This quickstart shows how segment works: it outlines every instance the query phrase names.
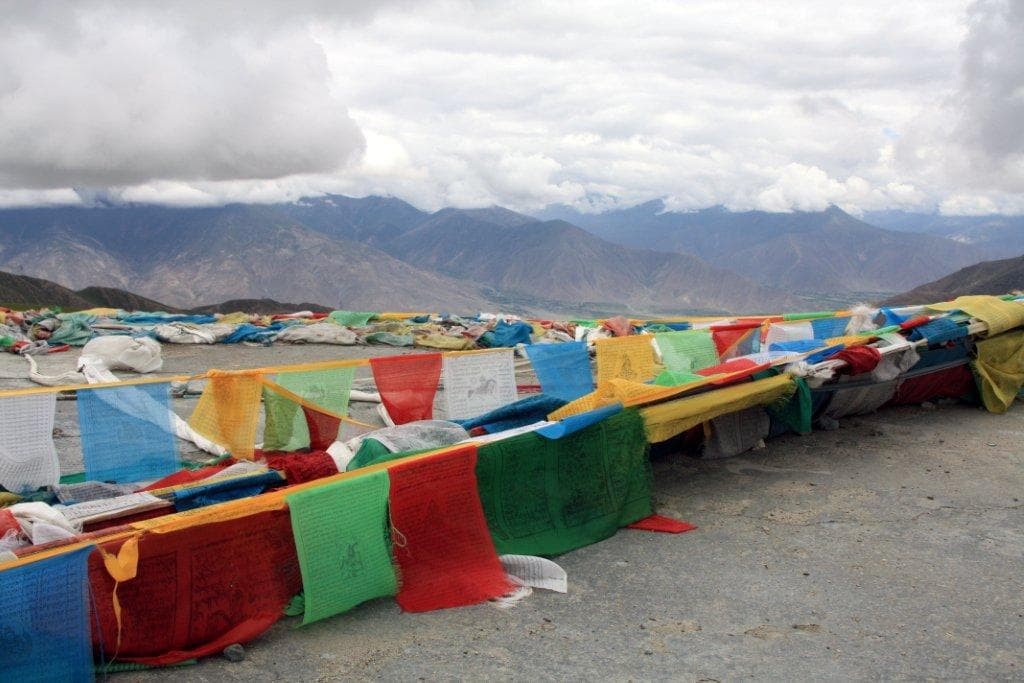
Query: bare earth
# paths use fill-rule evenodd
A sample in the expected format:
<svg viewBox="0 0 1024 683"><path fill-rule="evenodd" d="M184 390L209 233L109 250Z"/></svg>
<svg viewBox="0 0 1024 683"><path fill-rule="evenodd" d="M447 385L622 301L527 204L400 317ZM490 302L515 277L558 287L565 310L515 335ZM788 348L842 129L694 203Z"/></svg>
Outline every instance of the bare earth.
<svg viewBox="0 0 1024 683"><path fill-rule="evenodd" d="M906 406L843 421L840 430L772 439L766 449L725 460L703 462L676 455L654 461L656 502L659 512L690 521L700 529L679 536L624 530L611 539L557 558L570 577L568 595L538 592L510 611L486 605L422 614L402 614L393 600L377 600L328 620L298 629L298 619L285 618L246 648L246 659L236 664L217 656L194 666L118 675L124 681L157 679L211 681L379 679L700 680L935 679L1016 679L1024 677L1024 536L1024 412L1019 404L1002 417L961 405L941 405L932 410ZM165 370L175 375L213 367L233 369L382 353L378 347L280 346L265 348L239 346L164 347ZM25 386L26 362L4 353L0 357L0 387ZM41 357L39 370L50 375L72 368L77 353ZM64 408L65 438L73 442L78 430ZM179 401L182 413L195 403Z"/></svg>

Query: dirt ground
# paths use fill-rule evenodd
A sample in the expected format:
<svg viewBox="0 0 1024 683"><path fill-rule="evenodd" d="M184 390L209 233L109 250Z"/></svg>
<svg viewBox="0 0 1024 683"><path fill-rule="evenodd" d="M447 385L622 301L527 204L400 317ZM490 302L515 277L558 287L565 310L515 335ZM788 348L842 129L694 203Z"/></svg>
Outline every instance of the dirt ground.
<svg viewBox="0 0 1024 683"><path fill-rule="evenodd" d="M569 573L567 595L539 591L511 610L485 605L421 614L403 614L392 599L372 601L341 615L300 629L297 619L284 618L262 637L246 645L244 662L211 657L194 666L117 675L115 680L263 681L524 679L547 680L625 680L1020 679L1024 665L1024 409L1018 404L1006 415L992 415L971 406L901 407L842 421L839 430L772 439L764 449L716 462L671 455L654 461L657 511L695 523L699 529L679 536L624 530L611 539L555 558ZM280 346L165 347L165 371L175 375L214 367L232 369L368 355L367 347ZM0 357L0 386L24 386L25 361L5 354ZM40 358L40 370L51 375L73 367L75 353Z"/></svg>

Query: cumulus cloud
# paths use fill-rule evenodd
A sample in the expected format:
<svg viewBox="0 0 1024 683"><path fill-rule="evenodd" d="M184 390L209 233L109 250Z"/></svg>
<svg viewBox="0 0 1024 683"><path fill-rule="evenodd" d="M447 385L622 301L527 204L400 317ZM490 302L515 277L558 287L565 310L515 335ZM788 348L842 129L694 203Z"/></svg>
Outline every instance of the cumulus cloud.
<svg viewBox="0 0 1024 683"><path fill-rule="evenodd" d="M277 178L295 173L334 172L365 145L363 137L335 89L322 47L316 41L300 7L290 17L268 5L237 5L239 12L221 4L101 2L45 3L6 3L0 36L0 185L19 188L96 187L134 185L151 181L210 181Z"/></svg>
<svg viewBox="0 0 1024 683"><path fill-rule="evenodd" d="M663 197L670 208L691 209L720 204L736 209L811 210L835 203L853 212L884 208L1014 211L1024 190L1022 113L1021 5L1010 0L830 3L807 0L758 4L718 0L645 3L642 11L619 0L500 3L448 0L411 3L140 3L90 0L77 4L13 3L0 31L0 204L69 199L73 186L100 189L113 199L184 204L287 200L315 193L393 194L424 208L500 204L527 211L556 201L595 211Z"/></svg>
<svg viewBox="0 0 1024 683"><path fill-rule="evenodd" d="M1020 123L1024 116L1024 4L1011 0L978 0L970 5L965 14L966 35L960 46L961 63L954 88L940 97L916 119L909 135L900 141L896 156L904 171L939 189L939 206L944 213L964 214L1024 212L1024 128Z"/></svg>

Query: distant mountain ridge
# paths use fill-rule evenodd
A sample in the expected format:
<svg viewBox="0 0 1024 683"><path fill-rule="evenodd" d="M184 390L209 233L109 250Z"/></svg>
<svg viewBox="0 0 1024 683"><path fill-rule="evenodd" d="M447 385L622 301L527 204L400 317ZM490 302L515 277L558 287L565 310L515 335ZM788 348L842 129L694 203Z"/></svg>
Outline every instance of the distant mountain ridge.
<svg viewBox="0 0 1024 683"><path fill-rule="evenodd" d="M950 300L962 295L982 294L1001 295L1024 289L1024 255L1011 258L982 262L963 269L932 282L921 285L909 291L892 297L882 302L885 305L901 305L942 302Z"/></svg>
<svg viewBox="0 0 1024 683"><path fill-rule="evenodd" d="M878 211L865 214L865 220L878 226L893 230L914 233L922 233L944 237L961 243L973 245L991 257L1001 257L1010 254L1024 254L1024 216L989 215L985 216L946 216L939 214L926 214L895 211Z"/></svg>
<svg viewBox="0 0 1024 683"><path fill-rule="evenodd" d="M983 259L985 251L939 236L886 230L858 220L834 206L822 212L765 213L756 211L735 213L719 207L692 212L669 212L659 200L624 209L586 216L566 207L550 207L537 215L542 218L558 217L576 223L604 238L628 246L647 245L661 250L692 254L718 265L795 293L894 292Z"/></svg>
<svg viewBox="0 0 1024 683"><path fill-rule="evenodd" d="M365 202L326 197L280 206L281 210L336 237L358 237L352 227L360 218L380 228L370 234L373 245L393 256L443 274L486 284L507 302L522 306L533 302L548 308L564 307L569 301L579 310L612 310L616 307L652 312L756 311L763 307L796 306L796 300L782 292L685 254L672 254L643 249L624 248L563 221L543 221L499 207L464 210L447 208L431 214L422 212L416 217L393 199L369 198ZM388 209L400 214L406 222L383 219Z"/></svg>
<svg viewBox="0 0 1024 683"><path fill-rule="evenodd" d="M504 311L543 315L653 314L793 310L833 299L837 306L871 295L887 295L980 260L978 248L939 236L886 230L866 224L834 208L824 212L786 214L734 213L718 208L690 213L666 212L661 201L592 216L553 206L535 218L499 207L424 212L396 198L328 195L285 204L182 208L142 205L0 209L0 268L47 277L73 290L87 286L116 287L184 310L219 300L315 301L328 306L363 310Z"/></svg>

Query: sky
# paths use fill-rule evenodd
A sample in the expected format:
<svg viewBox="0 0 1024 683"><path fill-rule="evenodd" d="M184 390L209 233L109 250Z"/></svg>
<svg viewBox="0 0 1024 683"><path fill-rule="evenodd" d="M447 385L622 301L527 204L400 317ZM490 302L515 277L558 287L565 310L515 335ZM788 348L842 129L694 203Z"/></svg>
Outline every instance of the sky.
<svg viewBox="0 0 1024 683"><path fill-rule="evenodd" d="M0 0L0 206L124 201L184 205L286 201L324 193L395 195L421 208L503 206L526 212L561 203L589 213L662 198L669 209L684 211L720 205L736 210L820 210L833 203L856 214L883 209L967 214L1024 214L1024 0L954 0L823 2L818 0L645 2L607 1L410 1L174 2Z"/></svg>

